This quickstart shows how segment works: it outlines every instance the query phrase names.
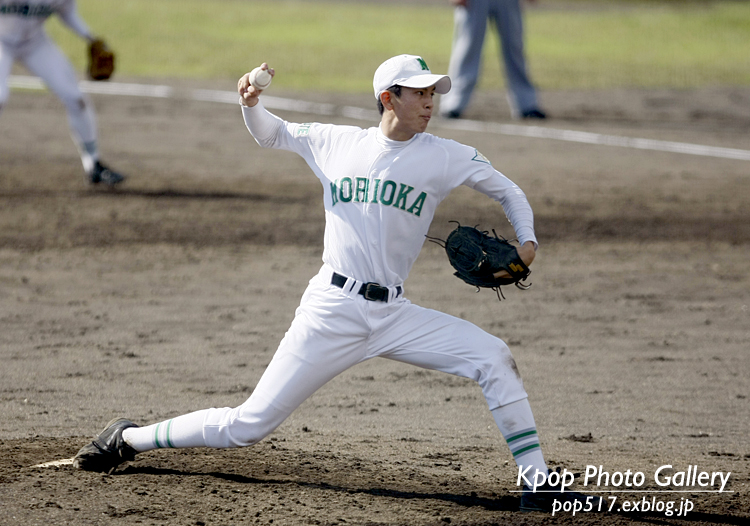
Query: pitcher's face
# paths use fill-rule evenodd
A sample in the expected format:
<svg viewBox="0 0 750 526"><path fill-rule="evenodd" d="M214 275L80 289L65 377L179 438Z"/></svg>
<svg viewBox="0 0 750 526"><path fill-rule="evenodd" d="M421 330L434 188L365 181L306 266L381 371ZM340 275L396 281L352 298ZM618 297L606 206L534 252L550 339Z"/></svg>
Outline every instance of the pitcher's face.
<svg viewBox="0 0 750 526"><path fill-rule="evenodd" d="M398 127L400 131L411 135L424 132L431 118L434 105L435 86L425 88L414 88L402 87L401 93L401 97L392 96L393 110L398 122Z"/></svg>

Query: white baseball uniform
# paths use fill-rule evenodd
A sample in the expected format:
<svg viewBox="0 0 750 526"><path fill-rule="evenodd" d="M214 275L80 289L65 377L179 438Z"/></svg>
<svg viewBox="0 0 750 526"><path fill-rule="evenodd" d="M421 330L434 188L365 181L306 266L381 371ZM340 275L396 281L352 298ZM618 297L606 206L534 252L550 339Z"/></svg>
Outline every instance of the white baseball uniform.
<svg viewBox="0 0 750 526"><path fill-rule="evenodd" d="M326 223L322 269L309 282L292 323L250 397L238 407L208 408L142 427L124 418L112 420L93 443L84 446L74 458L74 466L91 471L107 471L138 454L155 448L238 447L257 443L279 426L301 404L319 388L345 370L370 358L381 357L473 379L480 385L494 419L520 469L533 469L546 475L547 470L530 405L514 360L505 342L469 322L441 312L414 305L404 297L404 282L422 247L437 206L459 185L466 185L500 201L521 243L536 243L532 210L523 192L474 148L421 132L404 141L390 140L379 126L364 130L353 126L290 123L270 114L258 99L252 108L241 106L246 126L261 146L289 150L303 157L323 185ZM412 88L426 110L434 93L447 93L451 80L445 75L433 75L421 57L403 54L383 62L373 77L373 90L381 105L386 99L381 94L395 85ZM238 84L238 93L243 93L245 77ZM385 123L398 115L388 113Z"/></svg>
<svg viewBox="0 0 750 526"><path fill-rule="evenodd" d="M0 0L0 109L9 97L8 80L13 62L20 61L35 75L41 78L51 91L57 95L66 107L73 138L79 149L85 170L89 172L98 158L96 124L93 106L86 96L80 91L76 72L61 50L53 43L44 30L44 23L52 14L57 14L68 27L85 39L91 39L91 31L78 14L75 0Z"/></svg>
<svg viewBox="0 0 750 526"><path fill-rule="evenodd" d="M311 279L292 324L250 398L239 407L202 410L204 444L211 447L237 447L256 443L280 425L300 404L331 379L351 366L374 357L382 357L473 379L479 383L491 410L527 398L512 355L504 342L467 321L410 303L404 296L404 281L418 256L438 204L458 185L470 186L500 202L521 243L536 242L531 208L522 190L494 168L476 149L423 132L406 141L389 140L377 126L366 130L350 126L288 123L273 115L259 102L254 108L242 107L246 126L261 146L290 150L302 156L323 184L326 223L323 265L318 274ZM367 283L377 283L372 294L381 293L380 301L372 301Z"/></svg>

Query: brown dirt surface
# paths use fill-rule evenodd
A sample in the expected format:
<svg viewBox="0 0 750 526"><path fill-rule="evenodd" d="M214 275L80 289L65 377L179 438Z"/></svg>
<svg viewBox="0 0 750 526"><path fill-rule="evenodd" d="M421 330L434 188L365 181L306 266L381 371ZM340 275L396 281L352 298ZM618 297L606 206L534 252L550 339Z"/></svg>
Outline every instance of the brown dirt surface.
<svg viewBox="0 0 750 526"><path fill-rule="evenodd" d="M112 416L126 416L143 425L211 406L238 406L253 389L290 322L305 285L320 265L323 218L320 183L294 154L260 149L247 133L237 106L189 100L95 96L104 160L131 177L118 191L86 187L61 104L51 94L14 91L0 119L0 484L1 524L297 525L684 524L746 524L750 521L749 372L750 162L456 130L436 119L429 131L475 146L525 190L535 211L540 247L528 292L507 288L505 302L455 280L440 247L427 242L406 286L413 302L466 318L509 343L523 375L549 464L577 473L578 486L616 499L617 509L626 501L693 503L686 517L661 512L519 514L515 465L476 384L380 359L347 371L318 392L267 439L254 447L231 450L164 450L145 453L110 475L77 472L68 464L36 468L41 463L71 458ZM750 150L750 89L715 88L702 90L617 91L544 93L551 119L540 126ZM440 206L430 234L444 238L454 219L511 234L496 202L461 188ZM655 485L655 471L666 464L673 475L696 465L699 471L732 473L724 493L699 492L710 488ZM586 468L601 465L606 472L643 472L643 487L581 487ZM479 94L467 118L509 123L503 94ZM371 97L274 92L280 96L370 108ZM284 119L370 125L348 119L277 111ZM234 79L188 86L232 91Z"/></svg>

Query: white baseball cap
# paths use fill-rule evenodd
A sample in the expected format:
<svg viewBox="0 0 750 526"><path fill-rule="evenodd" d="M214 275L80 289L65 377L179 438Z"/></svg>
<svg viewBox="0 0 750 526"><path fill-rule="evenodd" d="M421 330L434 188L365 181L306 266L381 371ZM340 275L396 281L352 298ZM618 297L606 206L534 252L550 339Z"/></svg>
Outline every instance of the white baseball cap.
<svg viewBox="0 0 750 526"><path fill-rule="evenodd" d="M424 60L419 56L405 54L390 58L381 64L375 72L373 82L375 96L378 101L381 94L392 86L397 85L413 88L426 88L434 85L438 94L444 94L451 90L451 79L446 75L432 74Z"/></svg>

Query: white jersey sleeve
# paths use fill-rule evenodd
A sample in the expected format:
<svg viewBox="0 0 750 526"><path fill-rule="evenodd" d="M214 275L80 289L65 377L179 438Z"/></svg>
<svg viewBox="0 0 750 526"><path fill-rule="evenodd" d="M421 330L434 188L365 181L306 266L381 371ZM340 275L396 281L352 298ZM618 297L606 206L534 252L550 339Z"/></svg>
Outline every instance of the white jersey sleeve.
<svg viewBox="0 0 750 526"><path fill-rule="evenodd" d="M244 121L248 130L255 139L258 144L263 147L272 147L276 144L277 138L285 124L283 120L267 111L264 107L260 99L255 107L248 107L241 104Z"/></svg>
<svg viewBox="0 0 750 526"><path fill-rule="evenodd" d="M64 23L76 33L80 36L87 39L93 38L91 31L78 12L75 0L65 0L58 9L58 14Z"/></svg>
<svg viewBox="0 0 750 526"><path fill-rule="evenodd" d="M260 100L252 109L241 104L244 120L247 128L260 146L268 148L281 149L294 152L303 157L322 182L326 179L324 172L328 159L328 155L336 143L335 137L351 131L362 131L358 127L316 123L290 123L267 111Z"/></svg>
<svg viewBox="0 0 750 526"><path fill-rule="evenodd" d="M535 235L533 212L524 192L512 181L492 166L490 161L476 149L453 141L446 141L450 152L449 177L453 178L453 184L457 186L461 184L474 189L490 197L500 203L509 221L513 227L520 244L531 241L538 247L538 242Z"/></svg>

